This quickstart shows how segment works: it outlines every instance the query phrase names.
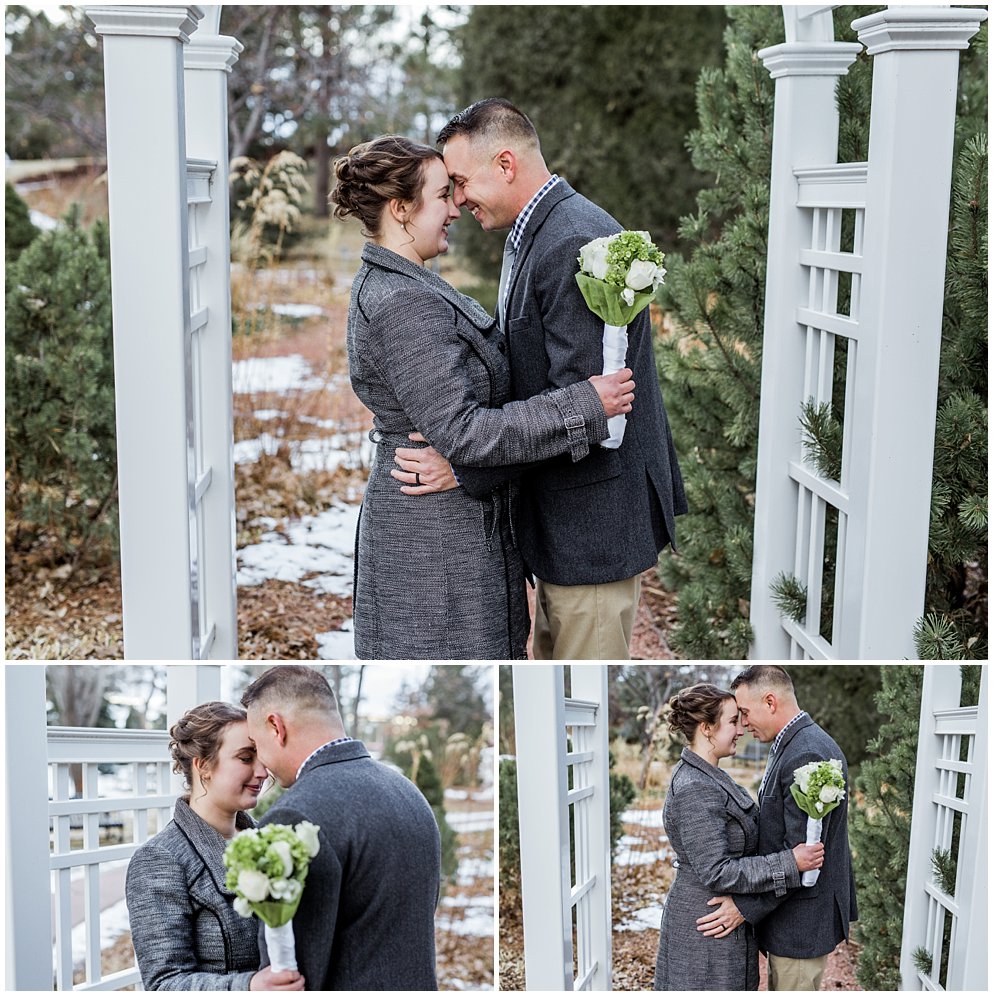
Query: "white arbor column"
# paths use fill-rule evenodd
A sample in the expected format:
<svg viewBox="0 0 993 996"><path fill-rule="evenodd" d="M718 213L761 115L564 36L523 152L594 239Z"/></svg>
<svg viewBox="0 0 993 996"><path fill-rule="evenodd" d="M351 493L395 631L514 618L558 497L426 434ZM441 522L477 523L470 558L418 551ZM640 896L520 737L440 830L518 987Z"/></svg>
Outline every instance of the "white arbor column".
<svg viewBox="0 0 993 996"><path fill-rule="evenodd" d="M871 332L871 348L861 350L852 424L873 443L853 450L852 475L864 483L864 501L853 503L850 515L851 530L868 536L864 547L849 550L846 571L856 582L844 585L844 623L839 658L916 658L912 629L924 610L925 585L950 186L959 55L987 15L979 9L895 6L852 23L874 61L865 220L866 259L863 278L860 324Z"/></svg>
<svg viewBox="0 0 993 996"><path fill-rule="evenodd" d="M831 7L806 8L783 6L787 42L757 52L776 83L772 155L765 316L763 339L759 430L750 619L755 636L749 657L760 659L789 659L790 641L771 596L770 584L778 573L794 571L797 506L795 487L785 469L799 451L799 418L803 401L804 337L797 332L796 307L806 296L808 276L800 263L800 249L810 246L811 224L809 214L798 207L798 184L794 168L836 163L839 119L834 95L838 78L846 73L863 46L834 41Z"/></svg>
<svg viewBox="0 0 993 996"><path fill-rule="evenodd" d="M189 156L216 163L210 182L210 201L199 208L197 237L207 253L203 265L194 269L200 307L208 309L208 323L197 332L199 355L197 390L199 456L209 475L209 485L201 497L198 577L207 618L201 629L214 633L207 655L215 659L237 658L235 505L233 439L228 158L227 80L243 46L235 38L218 35L221 7L212 5L185 49L186 141Z"/></svg>
<svg viewBox="0 0 993 996"><path fill-rule="evenodd" d="M6 664L4 670L6 780L5 784L6 888L5 987L7 991L22 990L51 991L53 984L51 892L49 869L47 746L45 665L37 664Z"/></svg>
<svg viewBox="0 0 993 996"><path fill-rule="evenodd" d="M221 682L220 665L175 664L167 667L167 720L166 729L170 731L172 727L190 708L202 703L221 699ZM171 776L171 790L178 795L184 791L183 779L180 775L173 772Z"/></svg>
<svg viewBox="0 0 993 996"><path fill-rule="evenodd" d="M571 693L573 698L597 703L597 720L593 731L591 747L595 756L589 767L588 783L593 789L593 804L587 830L586 846L597 879L588 932L592 959L598 964L589 987L593 991L612 991L612 942L610 823L610 805L608 716L608 674L606 666L598 664L572 664L571 669Z"/></svg>
<svg viewBox="0 0 993 996"><path fill-rule="evenodd" d="M562 900L571 893L568 808L565 802L567 792L563 665L527 664L513 667L522 896L526 971L526 985L529 990L562 991L573 990L571 908Z"/></svg>
<svg viewBox="0 0 993 996"><path fill-rule="evenodd" d="M188 442L185 344L190 325L183 47L204 12L198 6L88 6L87 12L104 44L118 458L122 584L125 652L129 659L191 659L200 629L192 583L188 492L190 473Z"/></svg>

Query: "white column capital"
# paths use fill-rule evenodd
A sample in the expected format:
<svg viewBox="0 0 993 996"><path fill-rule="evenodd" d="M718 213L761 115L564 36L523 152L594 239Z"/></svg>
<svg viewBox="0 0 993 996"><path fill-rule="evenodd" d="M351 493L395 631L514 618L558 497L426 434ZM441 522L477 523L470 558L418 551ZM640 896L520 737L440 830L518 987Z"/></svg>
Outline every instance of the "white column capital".
<svg viewBox="0 0 993 996"><path fill-rule="evenodd" d="M213 35L201 36L198 31L192 38L184 50L184 70L212 70L230 73L244 47L241 42L231 36Z"/></svg>
<svg viewBox="0 0 993 996"><path fill-rule="evenodd" d="M960 50L968 48L969 41L987 17L987 12L976 8L892 6L884 10L853 21L851 26L866 47L869 54L873 56L895 50Z"/></svg>
<svg viewBox="0 0 993 996"><path fill-rule="evenodd" d="M86 5L84 10L94 25L97 35L116 35L176 38L184 44L188 44L191 35L204 15L204 9L198 5L178 6L116 6Z"/></svg>
<svg viewBox="0 0 993 996"><path fill-rule="evenodd" d="M764 64L773 79L788 76L845 76L849 68L862 50L862 44L851 42L787 42L760 50L757 54Z"/></svg>

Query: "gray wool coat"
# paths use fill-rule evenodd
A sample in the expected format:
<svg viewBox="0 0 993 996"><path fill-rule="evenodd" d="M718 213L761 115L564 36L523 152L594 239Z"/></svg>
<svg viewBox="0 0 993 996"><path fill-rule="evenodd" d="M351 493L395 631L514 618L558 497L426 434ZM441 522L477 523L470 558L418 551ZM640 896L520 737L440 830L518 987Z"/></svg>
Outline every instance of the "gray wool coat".
<svg viewBox="0 0 993 996"><path fill-rule="evenodd" d="M233 909L234 894L226 890L223 854L227 841L181 799L176 802L173 821L135 851L127 869L126 898L135 952L145 990L247 990L252 977L260 966L257 920L239 916ZM247 814L239 813L235 824L239 830L256 825Z"/></svg>
<svg viewBox="0 0 993 996"><path fill-rule="evenodd" d="M735 902L745 919L757 926L757 937L762 951L796 959L816 958L829 953L849 935L849 924L859 919L848 834L848 793L841 804L824 818L822 836L825 847L824 863L815 886L792 889L785 895L734 895ZM805 841L807 818L795 803L790 790L796 769L810 762L831 759L842 759L846 786L850 785L846 758L838 744L807 715L787 732L769 765L759 799L759 854L769 854Z"/></svg>
<svg viewBox="0 0 993 996"><path fill-rule="evenodd" d="M407 435L417 430L453 464L491 467L540 460L562 453L566 463L586 457L592 444L608 437L607 420L595 390L588 380L509 406L510 384L504 341L491 316L432 272L382 247L368 243L352 288L347 333L350 379L356 395L374 414L373 437L378 445L362 507L356 545L356 572L353 598L356 654L362 659L524 659L530 624L522 563L510 528L509 509L515 487L505 473L474 495L464 488L422 496L405 496L391 473L397 446L413 446Z"/></svg>
<svg viewBox="0 0 993 996"><path fill-rule="evenodd" d="M296 824L305 820L320 826L320 850L311 864L298 911L293 919L297 961L308 990L355 991L436 990L434 916L440 889L440 834L434 814L420 791L406 777L371 758L362 741L351 741L324 749L307 761L296 783L268 810L261 824ZM269 963L263 940L263 963Z"/></svg>
<svg viewBox="0 0 993 996"><path fill-rule="evenodd" d="M675 548L675 516L687 512L683 484L658 380L648 308L628 327L629 343L626 361L637 387L633 410L628 416L623 444L617 449L593 448L585 459L575 462L563 455L527 469L521 480L520 501L513 520L526 566L539 578L558 585L598 584L628 579L655 565L661 550L671 542ZM603 322L590 311L575 280L580 248L592 239L617 233L622 227L608 214L560 179L539 203L525 226L507 292L505 329L511 373L511 398L521 399L552 391L602 372ZM472 493L483 491L493 482L493 472L459 468L459 478Z"/></svg>
<svg viewBox="0 0 993 996"><path fill-rule="evenodd" d="M755 857L759 842L758 807L747 792L721 770L686 748L674 769L663 809L663 822L678 862L677 874L665 903L661 924L654 988L658 990L717 991L758 990L758 946L751 924L743 924L725 938L706 937L697 930L696 919L713 911L706 905L712 897L744 891L761 892L768 890L780 896L800 883L800 874L790 849Z"/></svg>

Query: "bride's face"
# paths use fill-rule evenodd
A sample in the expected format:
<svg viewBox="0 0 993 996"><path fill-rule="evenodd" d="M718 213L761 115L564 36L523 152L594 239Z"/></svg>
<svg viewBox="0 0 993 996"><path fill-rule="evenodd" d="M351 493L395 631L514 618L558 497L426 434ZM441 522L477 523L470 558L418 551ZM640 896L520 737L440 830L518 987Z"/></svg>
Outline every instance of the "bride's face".
<svg viewBox="0 0 993 996"><path fill-rule="evenodd" d="M714 752L717 758L730 757L736 755L736 746L738 738L744 734L745 730L739 719L739 711L735 699L727 699L724 703L719 723L711 727L709 737L714 746Z"/></svg>
<svg viewBox="0 0 993 996"><path fill-rule="evenodd" d="M449 176L442 160L438 158L432 158L425 163L422 172L423 181L420 196L420 202L406 223L406 236L413 240L409 245L420 261L424 262L448 251L448 229L451 223L459 217L459 210L452 199Z"/></svg>
<svg viewBox="0 0 993 996"><path fill-rule="evenodd" d="M201 784L211 802L226 813L253 809L267 777L267 771L258 759L255 748L248 736L248 727L246 722L231 723L224 731L215 762L211 769L200 774Z"/></svg>

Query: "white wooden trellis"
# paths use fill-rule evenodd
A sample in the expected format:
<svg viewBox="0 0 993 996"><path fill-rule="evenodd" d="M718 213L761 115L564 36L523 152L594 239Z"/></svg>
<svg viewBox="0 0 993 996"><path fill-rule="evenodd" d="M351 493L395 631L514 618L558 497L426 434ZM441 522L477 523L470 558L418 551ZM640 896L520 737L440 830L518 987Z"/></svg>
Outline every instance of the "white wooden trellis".
<svg viewBox="0 0 993 996"><path fill-rule="evenodd" d="M908 866L901 965L903 990L987 990L988 885L989 668L983 665L979 705L960 708L961 679L958 665L925 665L911 839ZM947 894L931 870L933 850L951 851L957 870L954 895ZM924 949L931 959L931 972L921 971L914 962L914 951ZM947 947L944 938L947 923L951 927Z"/></svg>
<svg viewBox="0 0 993 996"><path fill-rule="evenodd" d="M110 990L141 982L134 967L103 977L101 966L101 874L108 864L129 859L135 848L167 823L182 780L172 774L166 731L102 730L46 727L45 666L40 664L5 665L6 828L6 924L5 973L7 990ZM168 668L167 727L194 704L220 698L220 672L217 666L174 665ZM84 981L73 987L72 924L72 872L83 875ZM98 795L98 767L102 764L125 765L130 774L129 791ZM107 843L101 841L101 823L118 816L124 841ZM70 773L72 764L83 764L83 796L75 798ZM73 838L78 826L82 831L82 842Z"/></svg>
<svg viewBox="0 0 993 996"><path fill-rule="evenodd" d="M571 665L571 699L564 696L564 665L527 664L513 666L526 983L530 990L575 991L610 991L612 978L611 941L609 771L607 725L607 671L603 665Z"/></svg>
<svg viewBox="0 0 993 996"><path fill-rule="evenodd" d="M234 39L219 35L220 7L182 6L89 6L85 8L104 44L110 230L113 295L122 583L125 653L131 659L230 659L236 656L235 556L226 76L243 46Z"/></svg>
<svg viewBox="0 0 993 996"><path fill-rule="evenodd" d="M874 61L869 163L836 165L838 122L833 90L862 46L834 41L831 6L784 7L787 41L758 53L776 81L769 238L751 601L754 659L914 658L913 628L923 609L958 54L987 16L983 10L940 7L892 7L852 23ZM810 400L844 410L841 480L831 481L816 469L801 443L800 406ZM783 617L772 598L771 585L782 575L795 577L807 589L806 616L798 622ZM825 557L835 559L832 619L821 625ZM840 276L851 284L850 314L838 314ZM854 244L841 246L843 211L853 212ZM844 401L831 396L836 363L843 363ZM834 550L825 550L828 517L834 518L837 540Z"/></svg>

